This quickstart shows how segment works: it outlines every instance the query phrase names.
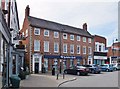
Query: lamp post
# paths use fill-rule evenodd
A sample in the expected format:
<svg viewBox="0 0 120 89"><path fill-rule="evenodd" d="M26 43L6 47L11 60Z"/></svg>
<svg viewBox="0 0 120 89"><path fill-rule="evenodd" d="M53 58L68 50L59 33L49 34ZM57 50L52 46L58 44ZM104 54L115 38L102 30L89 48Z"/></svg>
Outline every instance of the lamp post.
<svg viewBox="0 0 120 89"><path fill-rule="evenodd" d="M114 50L115 52L114 47L114 38L113 40L113 47L112 51L113 53L113 57L112 61L113 63L114 55ZM118 41L118 39L115 39L115 41Z"/></svg>
<svg viewBox="0 0 120 89"><path fill-rule="evenodd" d="M60 32L60 41L59 39L60 43L60 57L61 57L62 52L61 47L62 49L62 34L63 30L64 30L66 29L61 29ZM61 75L62 72L62 66L63 62L62 64L62 59L60 58L60 70L59 71Z"/></svg>

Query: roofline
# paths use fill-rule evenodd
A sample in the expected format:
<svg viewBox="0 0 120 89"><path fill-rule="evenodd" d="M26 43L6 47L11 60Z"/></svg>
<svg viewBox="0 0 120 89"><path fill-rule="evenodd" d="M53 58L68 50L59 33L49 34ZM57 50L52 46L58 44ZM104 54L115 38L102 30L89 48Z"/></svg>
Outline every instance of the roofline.
<svg viewBox="0 0 120 89"><path fill-rule="evenodd" d="M94 38L95 36L100 37L106 39L105 37L98 35L92 35Z"/></svg>
<svg viewBox="0 0 120 89"><path fill-rule="evenodd" d="M79 28L72 26L64 24L63 24L56 22L44 19L38 18L33 16L29 16L27 17L32 17L33 18L42 20L53 23L61 25L66 26L77 29L84 30L84 29Z"/></svg>

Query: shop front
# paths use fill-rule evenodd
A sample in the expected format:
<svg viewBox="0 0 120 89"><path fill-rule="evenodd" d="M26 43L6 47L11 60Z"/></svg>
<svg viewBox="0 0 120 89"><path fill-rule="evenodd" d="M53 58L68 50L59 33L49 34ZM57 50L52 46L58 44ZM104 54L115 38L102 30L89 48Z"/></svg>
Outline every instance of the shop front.
<svg viewBox="0 0 120 89"><path fill-rule="evenodd" d="M120 56L115 56L113 57L114 56L110 57L110 64L115 63L120 63Z"/></svg>
<svg viewBox="0 0 120 89"><path fill-rule="evenodd" d="M80 56L67 56L53 55L44 55L44 66L46 70L46 72L49 71L51 71L53 66L54 66L56 72L61 71L59 70L64 70L65 69L73 66L77 64L81 64L82 57Z"/></svg>
<svg viewBox="0 0 120 89"><path fill-rule="evenodd" d="M107 57L103 56L94 56L94 64L104 65L105 64L105 60L107 60Z"/></svg>
<svg viewBox="0 0 120 89"><path fill-rule="evenodd" d="M94 59L93 64L95 64L104 65L107 59L107 52L94 52Z"/></svg>

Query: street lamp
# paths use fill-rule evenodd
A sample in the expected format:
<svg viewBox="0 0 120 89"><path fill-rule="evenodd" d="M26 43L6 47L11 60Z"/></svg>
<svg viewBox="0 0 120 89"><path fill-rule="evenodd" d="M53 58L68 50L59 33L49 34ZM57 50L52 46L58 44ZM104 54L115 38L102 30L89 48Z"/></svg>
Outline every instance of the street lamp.
<svg viewBox="0 0 120 89"><path fill-rule="evenodd" d="M113 63L114 55L114 50L115 52L114 45L114 38L113 40L113 47L112 51L113 53L113 57L112 61ZM118 41L118 39L115 39L115 41Z"/></svg>
<svg viewBox="0 0 120 89"><path fill-rule="evenodd" d="M62 52L61 47L62 49L62 34L63 30L64 30L66 29L61 29L60 32L60 57L61 57ZM60 70L59 71L61 75L62 72L62 59L60 58Z"/></svg>

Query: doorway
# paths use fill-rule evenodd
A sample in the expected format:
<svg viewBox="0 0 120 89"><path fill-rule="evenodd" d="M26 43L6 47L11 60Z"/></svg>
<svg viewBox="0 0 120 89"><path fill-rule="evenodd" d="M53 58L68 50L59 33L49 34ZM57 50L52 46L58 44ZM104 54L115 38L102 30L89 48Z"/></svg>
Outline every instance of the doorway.
<svg viewBox="0 0 120 89"><path fill-rule="evenodd" d="M39 73L39 63L35 63L35 68L34 66L35 70L35 73Z"/></svg>

